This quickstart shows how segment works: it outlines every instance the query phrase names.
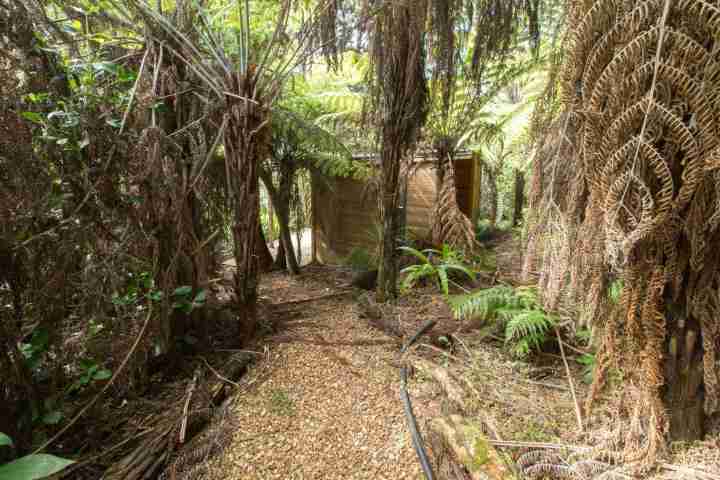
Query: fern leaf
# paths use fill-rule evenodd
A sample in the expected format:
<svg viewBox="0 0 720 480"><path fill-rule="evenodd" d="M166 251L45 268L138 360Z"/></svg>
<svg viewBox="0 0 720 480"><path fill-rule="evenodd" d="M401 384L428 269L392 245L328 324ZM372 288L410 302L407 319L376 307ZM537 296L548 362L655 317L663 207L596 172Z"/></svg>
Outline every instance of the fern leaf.
<svg viewBox="0 0 720 480"><path fill-rule="evenodd" d="M429 258L422 252L418 250L411 247L405 246L400 246L399 249L414 256L420 260L422 262L426 264L429 263Z"/></svg>
<svg viewBox="0 0 720 480"><path fill-rule="evenodd" d="M440 285L441 291L447 296L449 292L449 283L447 271L445 267L439 267L437 270L438 277L438 281Z"/></svg>
<svg viewBox="0 0 720 480"><path fill-rule="evenodd" d="M475 280L475 272L464 266L459 264L448 264L445 268L449 270L455 270L463 273L473 280Z"/></svg>

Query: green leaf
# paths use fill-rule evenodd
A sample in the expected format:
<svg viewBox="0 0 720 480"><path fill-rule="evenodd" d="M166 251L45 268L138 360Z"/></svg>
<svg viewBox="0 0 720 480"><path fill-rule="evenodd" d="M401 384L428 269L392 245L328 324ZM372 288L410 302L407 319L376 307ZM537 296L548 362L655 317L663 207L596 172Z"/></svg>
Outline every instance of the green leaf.
<svg viewBox="0 0 720 480"><path fill-rule="evenodd" d="M197 304L202 304L206 299L207 291L206 289L202 289L196 296L193 302Z"/></svg>
<svg viewBox="0 0 720 480"><path fill-rule="evenodd" d="M28 455L6 464L0 466L0 479L5 480L37 480L45 478L62 470L68 466L74 463L74 461L46 454L36 454L34 455Z"/></svg>
<svg viewBox="0 0 720 480"><path fill-rule="evenodd" d="M424 263L429 263L429 260L426 255L419 251L410 247L404 246L400 246L399 249L414 256L420 260Z"/></svg>
<svg viewBox="0 0 720 480"><path fill-rule="evenodd" d="M475 281L475 274L473 271L462 265L454 264L449 264L445 266L448 269L459 271L465 274L470 278Z"/></svg>
<svg viewBox="0 0 720 480"><path fill-rule="evenodd" d="M94 373L93 378L95 380L104 380L108 379L112 376L112 372L110 370L106 369L101 369Z"/></svg>
<svg viewBox="0 0 720 480"><path fill-rule="evenodd" d="M447 272L445 268L438 268L437 270L438 278L441 290L445 295L449 295L449 287L448 276Z"/></svg>
<svg viewBox="0 0 720 480"><path fill-rule="evenodd" d="M63 413L58 410L57 410L46 413L42 418L42 422L47 425L53 425L58 424L63 417Z"/></svg>
<svg viewBox="0 0 720 480"><path fill-rule="evenodd" d="M182 286L177 288L173 291L173 295L176 296L188 296L192 291L192 287L190 286Z"/></svg>
<svg viewBox="0 0 720 480"><path fill-rule="evenodd" d="M158 301L162 300L163 293L162 291L154 290L149 293L148 296L152 301Z"/></svg>
<svg viewBox="0 0 720 480"><path fill-rule="evenodd" d="M35 112L26 111L21 113L21 116L25 119L38 124L42 124L44 119L43 119L42 115L39 114Z"/></svg>
<svg viewBox="0 0 720 480"><path fill-rule="evenodd" d="M1 432L0 433L0 447L5 446L13 446L13 443L11 438L7 435Z"/></svg>

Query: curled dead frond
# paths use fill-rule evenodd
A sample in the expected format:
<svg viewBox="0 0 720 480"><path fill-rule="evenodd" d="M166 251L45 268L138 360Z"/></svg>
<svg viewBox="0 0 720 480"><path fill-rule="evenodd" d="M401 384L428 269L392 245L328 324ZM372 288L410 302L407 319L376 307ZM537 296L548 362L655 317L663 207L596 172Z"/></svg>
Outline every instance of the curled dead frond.
<svg viewBox="0 0 720 480"><path fill-rule="evenodd" d="M710 416L719 410L717 349L720 342L718 323L718 253L708 246L720 240L717 179L714 173L720 115L720 58L718 54L720 7L717 2L698 0L648 0L630 3L611 0L579 1L569 2L570 30L567 44L571 54L563 70L563 100L571 120L561 135L546 136L556 147L537 150L531 201L539 210L529 229L530 249L526 258L526 273L541 265L544 297L553 305L559 297L574 303L583 318L605 331L590 399L596 396L608 373L622 364L637 366L624 372L639 389L639 395L627 400L644 405L642 414L631 407L631 427L624 433L624 459L649 463L662 451L665 438L691 438L703 432L703 413ZM607 290L610 278L623 286L618 305L609 304ZM577 253L572 257L552 253L566 248ZM545 257L538 261L537 249L545 249ZM559 154L565 144L567 157Z"/></svg>

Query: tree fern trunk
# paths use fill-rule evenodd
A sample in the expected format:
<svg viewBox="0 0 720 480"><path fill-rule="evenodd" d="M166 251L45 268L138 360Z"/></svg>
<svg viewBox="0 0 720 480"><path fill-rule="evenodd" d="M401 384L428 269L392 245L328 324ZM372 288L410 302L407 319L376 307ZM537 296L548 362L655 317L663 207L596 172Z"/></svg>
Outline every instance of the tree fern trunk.
<svg viewBox="0 0 720 480"><path fill-rule="evenodd" d="M525 195L524 191L525 187L525 180L523 172L518 169L515 169L514 202L512 225L514 226L518 226L522 219L523 210L525 202Z"/></svg>
<svg viewBox="0 0 720 480"><path fill-rule="evenodd" d="M704 405L703 380L704 376L703 353L700 328L696 321L689 319L682 313L683 309L674 304L666 315L668 319L667 324L673 326L668 335L666 358L664 364L665 375L664 402L669 414L669 429L668 433L670 441L693 441L703 437L705 424Z"/></svg>
<svg viewBox="0 0 720 480"><path fill-rule="evenodd" d="M383 226L380 249L380 258L376 298L378 302L383 302L390 298L397 297L397 277L398 273L397 256L397 240L399 232L398 209L399 172L400 156L396 151L390 150L383 155L382 175L381 222Z"/></svg>
<svg viewBox="0 0 720 480"><path fill-rule="evenodd" d="M257 314L256 310L258 278L257 243L257 231L259 220L259 162L268 155L270 142L269 113L261 104L250 104L238 100L229 106L228 113L230 119L223 138L226 162L226 173L233 211L233 224L232 228L236 266L234 282L234 291L237 302L239 325L238 331L240 344L245 343L254 336L257 325ZM237 93L244 97L255 98L250 72L247 77L238 78Z"/></svg>
<svg viewBox="0 0 720 480"><path fill-rule="evenodd" d="M498 196L497 179L497 175L488 171L489 199L489 218L491 228L496 228L498 217Z"/></svg>

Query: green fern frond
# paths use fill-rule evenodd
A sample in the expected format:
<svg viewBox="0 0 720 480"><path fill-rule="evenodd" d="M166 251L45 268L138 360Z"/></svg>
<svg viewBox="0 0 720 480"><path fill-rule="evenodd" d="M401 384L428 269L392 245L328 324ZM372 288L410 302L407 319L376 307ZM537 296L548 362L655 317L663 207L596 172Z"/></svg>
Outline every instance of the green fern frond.
<svg viewBox="0 0 720 480"><path fill-rule="evenodd" d="M540 310L527 310L512 317L507 323L505 332L506 342L509 342L523 338L529 339L535 347L540 347L540 338L544 341L546 334L555 324L553 317Z"/></svg>
<svg viewBox="0 0 720 480"><path fill-rule="evenodd" d="M449 304L452 311L456 318L463 318L480 317L487 320L495 316L498 309L505 307L511 302L515 294L514 290L510 287L504 286L497 286L487 289L481 290L467 294L454 296L449 299Z"/></svg>
<svg viewBox="0 0 720 480"><path fill-rule="evenodd" d="M537 289L533 288L520 288L514 289L508 286L497 286L487 289L481 290L465 295L454 296L448 299L449 306L456 318L479 318L485 321L497 320L505 325L505 340L515 356L524 357L534 350L539 350L548 337L548 333L557 323L556 317L545 312L539 305Z"/></svg>

